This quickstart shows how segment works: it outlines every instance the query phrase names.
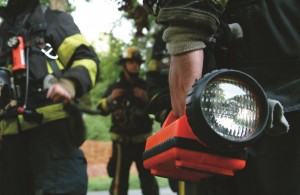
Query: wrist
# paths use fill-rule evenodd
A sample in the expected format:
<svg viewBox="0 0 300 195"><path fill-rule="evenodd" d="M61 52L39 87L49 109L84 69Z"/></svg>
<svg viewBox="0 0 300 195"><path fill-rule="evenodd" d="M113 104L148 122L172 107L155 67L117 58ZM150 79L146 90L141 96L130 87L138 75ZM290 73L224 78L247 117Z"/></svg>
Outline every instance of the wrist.
<svg viewBox="0 0 300 195"><path fill-rule="evenodd" d="M182 27L169 27L164 31L163 38L166 43L167 43L166 46L168 50L168 52L172 55L177 55L192 51L204 49L206 46L204 42L204 41L208 41L206 37L200 34L202 33L197 30L195 30L190 28Z"/></svg>
<svg viewBox="0 0 300 195"><path fill-rule="evenodd" d="M72 80L66 79L61 79L57 81L57 84L59 84L65 89L68 91L72 98L74 98L76 94L75 89L75 84Z"/></svg>

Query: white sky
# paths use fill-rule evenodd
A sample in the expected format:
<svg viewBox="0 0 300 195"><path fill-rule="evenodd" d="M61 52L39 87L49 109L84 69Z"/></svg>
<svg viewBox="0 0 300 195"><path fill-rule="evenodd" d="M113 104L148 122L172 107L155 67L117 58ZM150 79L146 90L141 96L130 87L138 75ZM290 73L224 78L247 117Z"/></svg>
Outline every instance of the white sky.
<svg viewBox="0 0 300 195"><path fill-rule="evenodd" d="M93 41L97 42L99 37L100 33L105 32L109 32L112 28L114 22L118 20L121 16L121 12L118 11L118 6L116 2L109 0L91 0L89 3L84 0L71 0L70 2L76 4L76 10L72 14L73 18L80 29L82 34L83 34L89 42ZM132 25L130 21L123 19L119 27L116 28L113 32L115 36L121 39L127 43L130 41L130 36Z"/></svg>

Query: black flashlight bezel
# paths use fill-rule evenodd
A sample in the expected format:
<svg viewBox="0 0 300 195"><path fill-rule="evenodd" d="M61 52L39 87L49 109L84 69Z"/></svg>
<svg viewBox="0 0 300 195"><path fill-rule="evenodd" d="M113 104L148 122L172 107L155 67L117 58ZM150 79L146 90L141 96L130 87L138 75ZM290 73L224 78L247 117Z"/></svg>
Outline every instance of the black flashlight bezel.
<svg viewBox="0 0 300 195"><path fill-rule="evenodd" d="M264 91L258 82L254 78L247 74L243 72L237 70L227 69L220 69L208 73L198 80L195 83L189 93L186 100L186 113L189 124L194 134L198 137L201 142L205 144L209 147L219 150L228 150L226 151L238 150L247 146L258 138L266 128L268 122L269 110L268 105L267 98ZM250 136L241 141L237 141L229 140L223 137L213 130L208 123L205 118L202 112L201 102L201 98L205 88L207 85L209 83L216 78L222 76L228 76L238 78L242 80L250 86L254 90L255 90L260 102L262 109L259 117L261 122L258 126L256 131Z"/></svg>

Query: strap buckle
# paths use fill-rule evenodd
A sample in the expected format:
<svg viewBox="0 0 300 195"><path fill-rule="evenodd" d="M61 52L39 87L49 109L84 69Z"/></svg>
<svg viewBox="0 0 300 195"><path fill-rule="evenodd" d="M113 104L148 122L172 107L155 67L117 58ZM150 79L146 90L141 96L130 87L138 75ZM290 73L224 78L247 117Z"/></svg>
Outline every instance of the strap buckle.
<svg viewBox="0 0 300 195"><path fill-rule="evenodd" d="M41 51L49 58L54 60L58 58L58 57L57 53L56 55L52 55L51 53L53 50L53 49L50 43L46 43L45 46L45 48L42 48Z"/></svg>

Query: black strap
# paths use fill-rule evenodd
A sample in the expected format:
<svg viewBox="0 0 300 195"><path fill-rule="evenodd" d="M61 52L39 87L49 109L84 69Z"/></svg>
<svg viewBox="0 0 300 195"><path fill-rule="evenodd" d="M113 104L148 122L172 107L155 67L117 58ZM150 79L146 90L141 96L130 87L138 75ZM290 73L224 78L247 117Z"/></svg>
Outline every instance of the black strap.
<svg viewBox="0 0 300 195"><path fill-rule="evenodd" d="M62 77L62 72L59 68L57 63L56 60L55 60L48 58L47 58L50 65L54 73L54 74L56 77L58 79Z"/></svg>

